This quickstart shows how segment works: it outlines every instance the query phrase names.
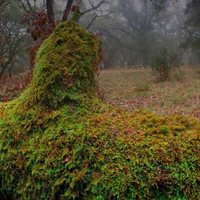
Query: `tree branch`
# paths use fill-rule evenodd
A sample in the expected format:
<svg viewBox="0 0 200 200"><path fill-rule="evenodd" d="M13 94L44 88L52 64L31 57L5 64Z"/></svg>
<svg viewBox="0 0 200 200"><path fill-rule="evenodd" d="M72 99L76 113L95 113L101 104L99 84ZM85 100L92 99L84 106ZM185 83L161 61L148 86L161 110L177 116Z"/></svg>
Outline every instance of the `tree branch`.
<svg viewBox="0 0 200 200"><path fill-rule="evenodd" d="M100 17L97 15L95 15L92 19L90 23L88 24L86 28L89 29L92 24L93 24L97 17Z"/></svg>
<svg viewBox="0 0 200 200"><path fill-rule="evenodd" d="M25 0L25 2L22 1L24 0L19 0L20 4L21 2L22 7L25 12L33 15L34 16L35 16L35 12L32 7L29 1L30 0Z"/></svg>
<svg viewBox="0 0 200 200"><path fill-rule="evenodd" d="M110 2L106 0L101 0L97 5L93 5L95 4L90 0L89 1L91 8L80 13L78 20L78 22L80 18L84 15L92 11L98 10L98 8L100 8L103 4L110 3Z"/></svg>

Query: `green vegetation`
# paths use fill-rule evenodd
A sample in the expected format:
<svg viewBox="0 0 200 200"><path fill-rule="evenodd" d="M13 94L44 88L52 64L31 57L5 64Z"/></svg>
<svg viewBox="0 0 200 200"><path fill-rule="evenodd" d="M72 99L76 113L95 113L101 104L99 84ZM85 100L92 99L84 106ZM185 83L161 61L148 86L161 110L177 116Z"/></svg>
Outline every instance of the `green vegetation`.
<svg viewBox="0 0 200 200"><path fill-rule="evenodd" d="M0 104L0 117L1 157L0 174L1 184L0 191L3 199L22 199L26 200L39 199L94 199L98 200L109 199L194 199L200 198L199 187L199 141L200 125L199 121L178 116L170 117L160 117L151 113L142 111L135 113L126 111L107 105L96 97L96 67L100 42L91 34L73 22L62 22L44 43L38 52L37 63L32 82L24 93L14 101Z"/></svg>
<svg viewBox="0 0 200 200"><path fill-rule="evenodd" d="M162 49L164 50L154 59L154 62L152 66L153 75L156 77L157 81L161 82L165 81L169 81L171 77L172 72L177 70L177 69L180 65L180 59L178 54L173 52L169 53L166 49Z"/></svg>
<svg viewBox="0 0 200 200"><path fill-rule="evenodd" d="M170 64L169 61L167 53L168 52L164 49L161 53L161 54L156 57L152 66L152 69L154 73L155 74L158 81L164 81L169 80L170 76L171 69L172 69Z"/></svg>

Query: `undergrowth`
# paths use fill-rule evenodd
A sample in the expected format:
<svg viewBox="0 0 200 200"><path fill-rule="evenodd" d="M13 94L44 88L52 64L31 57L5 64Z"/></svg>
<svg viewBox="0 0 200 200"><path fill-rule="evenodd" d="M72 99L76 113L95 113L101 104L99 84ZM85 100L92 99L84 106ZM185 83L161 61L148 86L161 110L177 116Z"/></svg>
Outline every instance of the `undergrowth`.
<svg viewBox="0 0 200 200"><path fill-rule="evenodd" d="M13 101L0 104L0 120L1 154L0 177L1 183L0 192L2 199L22 199L26 200L39 199L94 199L98 200L111 199L199 199L199 141L200 125L199 121L178 116L168 117L161 117L148 112L142 111L135 113L121 110L103 103L96 95L96 66L98 62L99 47L100 43L98 39L73 22L62 22L44 43L38 52L36 67L31 84L21 96Z"/></svg>

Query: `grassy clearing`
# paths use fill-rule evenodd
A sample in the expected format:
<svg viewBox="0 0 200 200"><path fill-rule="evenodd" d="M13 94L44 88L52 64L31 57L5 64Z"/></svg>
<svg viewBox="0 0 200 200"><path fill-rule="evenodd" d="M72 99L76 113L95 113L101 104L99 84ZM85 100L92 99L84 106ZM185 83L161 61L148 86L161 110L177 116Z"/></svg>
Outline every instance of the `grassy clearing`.
<svg viewBox="0 0 200 200"><path fill-rule="evenodd" d="M152 74L151 70L147 69L131 69L109 70L102 70L100 74L99 81L100 87L103 92L105 101L112 104L125 108L134 110L141 109L145 109L161 114L175 114L188 115L193 117L200 118L200 71L199 67L195 68L186 68L186 67L176 71L171 74L171 80L167 82L156 82Z"/></svg>
<svg viewBox="0 0 200 200"><path fill-rule="evenodd" d="M164 82L156 82L150 69L131 69L109 70L102 70L100 74L99 81L100 87L103 92L103 98L108 103L132 110L145 109L161 114L176 114L187 115L198 118L200 119L200 67L192 68L186 68L173 72L170 81ZM31 72L25 72L25 73L1 80L0 83L0 101L8 101L20 95L20 94L26 87L31 78Z"/></svg>

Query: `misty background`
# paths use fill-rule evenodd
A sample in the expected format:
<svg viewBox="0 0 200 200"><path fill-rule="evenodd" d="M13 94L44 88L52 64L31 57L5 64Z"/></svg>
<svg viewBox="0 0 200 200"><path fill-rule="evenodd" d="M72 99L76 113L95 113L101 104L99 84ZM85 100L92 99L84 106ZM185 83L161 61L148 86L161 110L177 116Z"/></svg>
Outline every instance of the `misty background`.
<svg viewBox="0 0 200 200"><path fill-rule="evenodd" d="M187 6L191 1L189 0L167 0L163 8L159 9L149 0L108 0L106 4L102 5L98 12L97 11L91 12L86 15L81 19L80 23L86 26L94 16L97 16L91 27L89 28L92 32L96 32L102 35L104 55L104 62L101 67L106 68L117 67L146 66L151 65L157 54L158 54L165 48L169 53L177 56L182 65L196 65L200 62L199 50L188 47L185 43L188 36L187 29L189 25L187 23L188 15L186 14ZM54 2L56 9L55 13L58 19L60 18L63 8L66 4L66 0L58 0ZM89 0L83 1L82 9L90 8ZM99 0L93 0L93 4L98 4Z"/></svg>
<svg viewBox="0 0 200 200"><path fill-rule="evenodd" d="M101 37L102 41L102 47L104 59L100 66L102 69L112 68L135 67L140 67L151 66L159 52L165 51L180 65L187 65L194 66L199 64L200 60L200 49L196 42L192 42L194 38L199 38L200 31L199 26L194 26L192 22L196 19L199 24L199 15L195 15L196 9L190 5L193 1L198 3L198 0L167 0L163 1L145 0L106 0L99 8L88 13L81 17L79 23ZM8 73L13 74L24 71L30 68L28 56L28 48L35 42L26 30L27 26L20 24L21 19L25 12L19 1L11 1L11 6L8 6L6 11L5 7L1 7L1 15L6 16L8 20L16 25L12 31L12 34L18 33L17 42L19 38L20 45L16 45L15 52L13 52L12 57L8 63L8 67L4 70L4 74ZM64 9L66 5L66 0L54 0L54 7L55 17L57 21L61 20ZM98 4L101 0L83 0L79 7L82 12ZM46 0L30 0L31 5L36 11L45 10ZM9 58L4 58L4 63L9 60ZM80 0L74 1L80 4ZM1 29L2 34L5 28Z"/></svg>

